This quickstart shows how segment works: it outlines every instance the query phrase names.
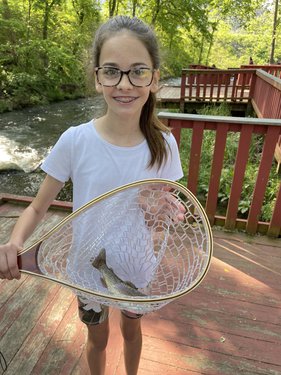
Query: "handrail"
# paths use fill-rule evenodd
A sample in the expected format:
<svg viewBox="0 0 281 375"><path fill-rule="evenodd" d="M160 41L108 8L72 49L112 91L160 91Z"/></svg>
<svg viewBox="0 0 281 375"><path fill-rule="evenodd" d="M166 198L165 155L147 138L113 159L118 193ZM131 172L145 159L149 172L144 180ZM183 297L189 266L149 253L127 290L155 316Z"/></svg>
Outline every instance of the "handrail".
<svg viewBox="0 0 281 375"><path fill-rule="evenodd" d="M183 113L186 100L190 101L219 102L229 101L234 102L241 102L248 103L250 99L254 83L256 70L254 69L228 69L224 70L216 69L182 69L181 80L180 105L181 110Z"/></svg>
<svg viewBox="0 0 281 375"><path fill-rule="evenodd" d="M273 159L275 146L281 134L281 120L277 119L241 118L222 116L193 115L181 113L160 112L157 116L172 129L179 146L190 150L189 161L183 160L184 165L190 165L187 174L187 187L196 195L199 182L200 159L205 130L214 131L216 136L209 182L208 193L205 209L210 221L211 225L220 225L228 229L243 228L247 233L252 234L260 232L276 238L281 234L281 183L270 222L266 223L259 220ZM251 139L254 134L264 134L263 150L252 198L252 202L247 218L243 219L238 217L238 210L249 153ZM233 178L226 212L225 216L219 215L217 204L227 136L230 132L240 132L240 138L237 149L235 164L233 168ZM192 129L191 145L181 145L182 129Z"/></svg>

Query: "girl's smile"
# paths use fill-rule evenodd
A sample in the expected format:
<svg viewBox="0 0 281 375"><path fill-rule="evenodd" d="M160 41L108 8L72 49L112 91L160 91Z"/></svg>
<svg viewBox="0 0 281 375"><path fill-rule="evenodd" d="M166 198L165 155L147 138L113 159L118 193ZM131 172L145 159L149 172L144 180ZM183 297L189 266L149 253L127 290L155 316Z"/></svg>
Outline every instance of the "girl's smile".
<svg viewBox="0 0 281 375"><path fill-rule="evenodd" d="M116 101L120 103L127 104L131 103L137 100L137 97L127 96L113 96L113 97Z"/></svg>

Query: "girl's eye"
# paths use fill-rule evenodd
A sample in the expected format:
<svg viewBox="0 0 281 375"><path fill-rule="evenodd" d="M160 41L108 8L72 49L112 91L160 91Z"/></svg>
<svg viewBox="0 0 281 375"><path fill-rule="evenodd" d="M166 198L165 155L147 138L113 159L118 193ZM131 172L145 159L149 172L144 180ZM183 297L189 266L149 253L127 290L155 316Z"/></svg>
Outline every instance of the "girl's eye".
<svg viewBox="0 0 281 375"><path fill-rule="evenodd" d="M132 70L132 72L133 76L138 77L140 78L145 77L149 74L150 74L150 70L145 68L140 68Z"/></svg>
<svg viewBox="0 0 281 375"><path fill-rule="evenodd" d="M105 76L113 78L119 76L120 74L119 70L114 68L110 68L104 67L102 70L102 74Z"/></svg>

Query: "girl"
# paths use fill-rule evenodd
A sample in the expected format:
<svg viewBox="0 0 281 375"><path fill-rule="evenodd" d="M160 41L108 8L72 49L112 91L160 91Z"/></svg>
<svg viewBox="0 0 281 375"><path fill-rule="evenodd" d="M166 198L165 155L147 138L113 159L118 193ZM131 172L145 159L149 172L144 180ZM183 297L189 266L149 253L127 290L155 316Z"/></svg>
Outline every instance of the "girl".
<svg viewBox="0 0 281 375"><path fill-rule="evenodd" d="M17 252L42 218L66 181L71 178L73 185L73 206L75 210L95 197L118 186L142 179L151 178L162 178L174 180L181 178L183 174L176 142L169 130L159 121L154 113L155 105L155 94L158 88L159 74L159 50L154 32L140 19L123 16L112 18L100 27L95 36L94 48L95 83L97 92L103 94L107 107L106 114L102 117L69 129L62 135L42 165L42 169L47 175L36 197L19 219L7 244L0 246L0 277L8 279L19 278L20 274L17 265ZM91 374L105 374L106 350L109 332L108 308L103 306L99 312L88 308L87 303L78 298L79 316L88 327L87 356ZM141 316L125 311L121 311L121 330L124 340L124 356L127 375L137 374L142 347Z"/></svg>

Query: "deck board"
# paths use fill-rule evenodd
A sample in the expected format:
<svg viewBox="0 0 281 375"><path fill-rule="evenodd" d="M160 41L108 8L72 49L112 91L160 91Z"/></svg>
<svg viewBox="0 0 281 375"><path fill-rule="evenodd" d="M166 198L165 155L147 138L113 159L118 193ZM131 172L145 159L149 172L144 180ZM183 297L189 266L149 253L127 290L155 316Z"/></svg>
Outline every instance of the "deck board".
<svg viewBox="0 0 281 375"><path fill-rule="evenodd" d="M176 375L194 374L213 375L281 375L281 303L280 299L281 285L281 239L272 240L262 236L250 237L240 233L230 233L214 230L215 249L209 272L199 287L190 293L159 310L143 317L143 350L140 364L139 375L157 374ZM21 281L0 281L0 349L9 365L5 375L21 374L26 375L89 375L85 353L86 329L78 318L76 300L71 291L46 280L22 274ZM119 326L119 312L113 309L110 316L111 331L107 356L107 375L125 375L122 351L122 342ZM23 208L16 204L7 203L0 205L0 242L7 239L16 219L8 216L18 216ZM66 212L54 211L50 210L43 223L39 227L32 240L66 215Z"/></svg>

